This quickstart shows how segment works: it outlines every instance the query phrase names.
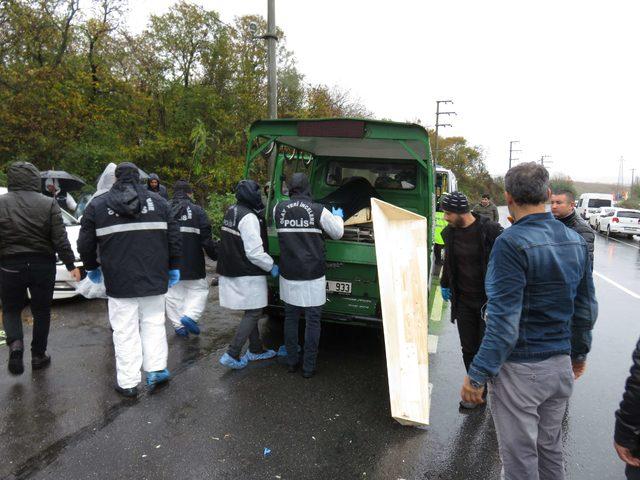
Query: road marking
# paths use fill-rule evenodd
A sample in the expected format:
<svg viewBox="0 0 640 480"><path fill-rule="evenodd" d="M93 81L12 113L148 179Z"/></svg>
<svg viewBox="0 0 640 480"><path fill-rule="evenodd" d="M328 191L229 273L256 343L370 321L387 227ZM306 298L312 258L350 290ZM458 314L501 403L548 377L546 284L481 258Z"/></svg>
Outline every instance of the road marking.
<svg viewBox="0 0 640 480"><path fill-rule="evenodd" d="M618 283L607 277L603 275L598 272L594 271L593 274L598 277L611 284L629 295L637 299L640 299L640 295L630 290Z"/></svg>

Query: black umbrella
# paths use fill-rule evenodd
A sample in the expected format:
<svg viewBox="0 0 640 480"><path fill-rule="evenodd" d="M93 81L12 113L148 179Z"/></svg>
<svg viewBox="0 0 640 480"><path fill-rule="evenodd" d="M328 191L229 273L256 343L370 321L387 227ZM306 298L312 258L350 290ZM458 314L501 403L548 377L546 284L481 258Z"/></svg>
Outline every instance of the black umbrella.
<svg viewBox="0 0 640 480"><path fill-rule="evenodd" d="M47 179L51 179L56 180L61 190L66 192L80 190L85 185L85 181L80 178L65 171L48 170L40 172L40 177L41 175L44 191L44 185Z"/></svg>

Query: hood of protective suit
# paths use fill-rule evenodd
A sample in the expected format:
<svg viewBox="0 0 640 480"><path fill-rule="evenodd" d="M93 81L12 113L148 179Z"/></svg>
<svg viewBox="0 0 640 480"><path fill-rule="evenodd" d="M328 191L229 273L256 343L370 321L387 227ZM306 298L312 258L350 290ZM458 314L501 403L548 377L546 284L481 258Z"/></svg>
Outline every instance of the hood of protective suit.
<svg viewBox="0 0 640 480"><path fill-rule="evenodd" d="M107 203L108 207L120 215L127 217L137 217L141 211L144 204L148 196L146 189L139 184L140 177L138 167L134 164L129 162L125 162L118 165L115 170L115 175L116 181L109 193L109 197Z"/></svg>
<svg viewBox="0 0 640 480"><path fill-rule="evenodd" d="M291 181L289 185L289 194L291 198L298 197L311 198L311 194L309 181L307 177L304 173L295 173L292 177Z"/></svg>
<svg viewBox="0 0 640 480"><path fill-rule="evenodd" d="M54 190L55 194L57 194L61 191L58 180L56 179L51 178L47 178L44 185L45 189L47 195L51 195L51 194L48 189L49 186L52 185L54 186Z"/></svg>
<svg viewBox="0 0 640 480"><path fill-rule="evenodd" d="M41 192L41 179L39 170L32 164L28 162L15 162L9 166L7 170L8 190L11 191L30 191Z"/></svg>
<svg viewBox="0 0 640 480"><path fill-rule="evenodd" d="M101 192L108 191L114 185L116 181L116 177L115 173L117 167L115 163L109 163L106 167L101 175L98 180L97 185L97 189L96 193Z"/></svg>
<svg viewBox="0 0 640 480"><path fill-rule="evenodd" d="M265 207L263 203L259 184L252 180L241 180L236 188L236 197L238 204L245 206L257 212L262 211Z"/></svg>

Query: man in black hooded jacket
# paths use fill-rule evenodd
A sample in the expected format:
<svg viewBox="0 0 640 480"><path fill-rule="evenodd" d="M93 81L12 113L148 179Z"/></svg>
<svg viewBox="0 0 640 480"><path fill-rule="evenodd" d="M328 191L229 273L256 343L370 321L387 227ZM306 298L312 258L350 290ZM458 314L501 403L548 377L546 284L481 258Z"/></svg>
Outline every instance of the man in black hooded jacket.
<svg viewBox="0 0 640 480"><path fill-rule="evenodd" d="M217 260L216 247L212 238L210 221L203 209L192 202L193 191L189 183L183 180L175 182L173 199L169 203L172 216L178 223L181 236L182 252L180 264L180 282L169 289L166 298L166 306L167 316L178 336L187 337L189 333L196 335L200 333L198 322L205 309L209 290L209 285L206 279L204 252L213 260Z"/></svg>
<svg viewBox="0 0 640 480"><path fill-rule="evenodd" d="M287 355L288 371L293 374L299 366L298 339L298 324L301 313L305 314L305 337L302 370L303 377L310 378L315 375L321 327L322 307L326 302L326 281L325 277L326 263L323 233L335 240L340 239L344 233L343 212L341 208L335 208L330 212L320 204L312 200L308 178L302 173L294 173L289 186L290 199L278 203L274 209L274 217L280 245L280 279L279 283L280 297L285 307L285 325L284 330Z"/></svg>
<svg viewBox="0 0 640 480"><path fill-rule="evenodd" d="M78 242L78 249L90 279L97 283L103 275L108 299L109 318L112 327L116 358L117 380L116 390L124 396L132 397L137 395L137 385L141 379L141 366L147 373L147 385L153 387L170 379L166 368L168 351L165 326L165 295L168 288L180 280L181 241L177 222L172 218L168 203L139 184L139 170L134 164L126 162L117 166L115 173L116 181L109 192L93 199L83 214Z"/></svg>
<svg viewBox="0 0 640 480"><path fill-rule="evenodd" d="M640 339L632 355L633 363L630 371L630 375L627 380L622 402L619 409L616 413L614 444L616 451L621 459L627 464L626 469L626 475L628 480L640 480Z"/></svg>
<svg viewBox="0 0 640 480"><path fill-rule="evenodd" d="M147 183L147 189L152 192L159 194L163 198L168 201L169 197L165 186L161 184L159 176L152 172L149 176Z"/></svg>
<svg viewBox="0 0 640 480"><path fill-rule="evenodd" d="M0 197L0 280L4 329L7 335L7 344L10 349L8 370L13 374L22 374L24 370L23 361L23 335L21 313L26 303L28 289L31 295L31 310L34 318L33 333L31 348L33 369L45 368L50 362L50 357L46 353L50 322L50 311L56 276L56 253L76 281L80 281L80 272L74 265L75 255L69 243L60 209L56 201L41 194L41 182L39 170L29 162L15 162L7 169L8 183L8 193Z"/></svg>

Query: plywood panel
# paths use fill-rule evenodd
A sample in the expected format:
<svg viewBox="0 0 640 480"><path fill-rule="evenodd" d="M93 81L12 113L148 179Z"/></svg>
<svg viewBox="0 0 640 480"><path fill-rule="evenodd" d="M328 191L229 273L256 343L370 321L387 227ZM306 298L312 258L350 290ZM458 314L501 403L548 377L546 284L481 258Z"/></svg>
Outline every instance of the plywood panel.
<svg viewBox="0 0 640 480"><path fill-rule="evenodd" d="M428 328L428 271L427 222L426 218L377 199L372 199L372 212L383 321L391 409L392 417L403 425L424 426L429 425Z"/></svg>

